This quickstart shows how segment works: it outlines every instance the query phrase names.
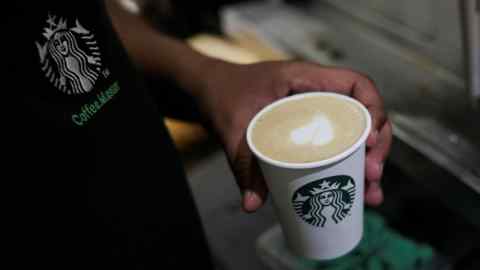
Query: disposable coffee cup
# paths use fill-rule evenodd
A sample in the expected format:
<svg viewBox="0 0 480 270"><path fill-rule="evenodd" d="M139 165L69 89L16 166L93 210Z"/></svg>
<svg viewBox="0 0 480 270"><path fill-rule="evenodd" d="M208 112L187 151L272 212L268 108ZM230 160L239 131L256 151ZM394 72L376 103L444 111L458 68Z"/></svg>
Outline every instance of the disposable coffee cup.
<svg viewBox="0 0 480 270"><path fill-rule="evenodd" d="M327 260L336 258L346 254L357 246L362 237L363 231L364 196L365 156L365 143L371 128L371 118L369 112L362 104L350 97L333 93L319 92L294 95L277 101L263 108L251 121L247 130L247 142L251 150L257 158L273 200L273 204L288 246L294 254L311 259L322 260ZM291 100L308 98L316 96L329 96L351 102L363 112L365 127L358 139L347 149L329 158L313 162L303 163L292 163L275 160L264 155L256 147L252 141L252 132L257 122L265 113L282 104ZM327 202L330 206L322 206L322 202Z"/></svg>

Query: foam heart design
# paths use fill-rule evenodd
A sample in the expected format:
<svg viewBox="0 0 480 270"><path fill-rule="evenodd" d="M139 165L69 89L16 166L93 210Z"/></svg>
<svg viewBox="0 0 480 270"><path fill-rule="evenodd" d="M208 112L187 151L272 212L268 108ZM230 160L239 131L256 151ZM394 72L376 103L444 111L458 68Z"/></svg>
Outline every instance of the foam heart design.
<svg viewBox="0 0 480 270"><path fill-rule="evenodd" d="M325 115L321 114L316 114L313 118L311 122L294 130L290 134L290 138L295 144L300 145L311 144L317 146L324 145L330 142L334 137L334 131L331 123Z"/></svg>

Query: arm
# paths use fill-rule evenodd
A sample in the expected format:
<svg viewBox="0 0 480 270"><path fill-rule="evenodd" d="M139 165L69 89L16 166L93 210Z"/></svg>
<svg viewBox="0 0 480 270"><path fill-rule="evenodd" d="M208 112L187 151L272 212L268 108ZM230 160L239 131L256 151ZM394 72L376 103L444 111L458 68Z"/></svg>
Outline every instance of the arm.
<svg viewBox="0 0 480 270"><path fill-rule="evenodd" d="M372 130L367 140L366 175L366 202L372 205L376 205L382 202L383 198L380 182L384 162L389 152L392 136L392 130L383 107L383 102L373 82L364 75L345 69L325 67L311 63L299 62L266 62L249 65L237 65L203 56L182 43L157 32L141 19L124 11L112 1L107 1L113 23L131 57L149 73L162 75L174 80L193 97L223 144L226 154L243 196L242 205L245 211L254 211L260 207L265 200L267 189L263 178L256 162L246 143L245 132L249 122L259 110L278 99L292 94L309 91L333 91L354 97L366 106L372 117Z"/></svg>
<svg viewBox="0 0 480 270"><path fill-rule="evenodd" d="M152 27L141 17L126 11L116 0L106 0L106 6L114 27L133 61L148 74L155 75L160 75L176 82L191 95L195 96L199 95L198 91L205 88L201 84L208 71L208 67L218 61L205 56L193 50L185 44L158 32Z"/></svg>

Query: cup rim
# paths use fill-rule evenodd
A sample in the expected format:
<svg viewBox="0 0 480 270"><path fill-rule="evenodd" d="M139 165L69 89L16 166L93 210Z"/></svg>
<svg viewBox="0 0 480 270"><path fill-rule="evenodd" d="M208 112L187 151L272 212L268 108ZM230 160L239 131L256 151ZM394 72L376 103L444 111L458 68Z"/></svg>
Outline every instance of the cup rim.
<svg viewBox="0 0 480 270"><path fill-rule="evenodd" d="M311 92L305 93L297 94L280 99L266 106L256 114L249 124L247 130L247 143L250 149L255 155L256 157L264 162L277 167L292 169L307 169L325 166L334 163L347 157L359 148L366 141L371 129L371 122L372 122L370 114L363 104L349 96L331 92ZM251 137L253 128L258 119L265 113L282 104L290 101L304 98L312 96L331 96L351 102L357 105L361 109L364 114L366 123L365 128L362 134L355 143L345 150L329 158L314 162L300 163L285 162L272 159L266 156L259 151L257 149L254 145Z"/></svg>

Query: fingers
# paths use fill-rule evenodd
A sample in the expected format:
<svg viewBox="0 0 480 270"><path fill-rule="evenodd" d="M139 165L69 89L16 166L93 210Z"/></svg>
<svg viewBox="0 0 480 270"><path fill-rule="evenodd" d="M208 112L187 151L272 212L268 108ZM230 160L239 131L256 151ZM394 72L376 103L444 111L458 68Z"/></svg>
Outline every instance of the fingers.
<svg viewBox="0 0 480 270"><path fill-rule="evenodd" d="M252 159L252 165L250 173L251 177L250 178L250 182L251 186L246 188L242 200L242 208L247 212L253 212L260 208L264 203L266 199L268 191L262 174L257 162Z"/></svg>
<svg viewBox="0 0 480 270"><path fill-rule="evenodd" d="M390 122L387 121L381 129L378 138L376 145L371 146L367 153L366 160L366 176L369 181L379 181L382 175L383 171L383 165L387 157L390 150L392 139L392 130Z"/></svg>
<svg viewBox="0 0 480 270"><path fill-rule="evenodd" d="M367 203L373 205L377 205L383 201L383 193L379 181L382 175L384 162L390 150L392 135L392 128L386 117L382 99L374 83L366 76L356 72L346 69L323 67L315 64L307 63L291 63L286 69L285 74L289 83L289 87L293 93L313 91L329 91L351 96L356 99L364 105L370 113L372 121L372 128L366 142L369 149L366 159L366 174L367 182L365 197Z"/></svg>
<svg viewBox="0 0 480 270"><path fill-rule="evenodd" d="M328 91L340 93L346 95L351 95L353 89L360 76L359 74L347 69L325 67L311 63L299 62L301 63L289 63L284 70L284 76L288 83L289 88L293 93L297 93L313 91Z"/></svg>
<svg viewBox="0 0 480 270"><path fill-rule="evenodd" d="M266 199L268 191L263 176L259 167L250 150L249 149L245 139L243 138L238 148L237 154L235 158L231 163L234 174L242 195L242 207L245 212L254 212L263 205Z"/></svg>
<svg viewBox="0 0 480 270"><path fill-rule="evenodd" d="M383 172L383 168L385 160L387 157L391 147L392 137L392 129L391 125L388 120L380 130L378 137L377 143L370 148L367 154L366 161L366 174L367 182L366 180L365 199L366 203L373 206L379 205L383 200L383 193L381 187L380 182Z"/></svg>
<svg viewBox="0 0 480 270"><path fill-rule="evenodd" d="M368 183L365 195L365 202L369 205L373 206L377 206L381 204L382 203L384 198L382 189L381 188L378 182L373 182L369 184Z"/></svg>
<svg viewBox="0 0 480 270"><path fill-rule="evenodd" d="M365 202L372 206L376 206L382 203L384 198L380 183L383 172L384 162L389 152L392 138L392 131L391 126L387 119L384 109L381 97L373 82L363 75L359 75L352 89L351 95L360 102L365 105L371 116L372 122L372 127L366 143L368 148L366 159L366 185Z"/></svg>
<svg viewBox="0 0 480 270"><path fill-rule="evenodd" d="M365 106L369 112L372 120L372 126L371 131L367 139L367 146L371 147L376 144L379 137L380 130L384 125L387 119L385 113L383 105L383 101L380 95L373 82L365 76L358 74L358 77L352 89L351 95Z"/></svg>

